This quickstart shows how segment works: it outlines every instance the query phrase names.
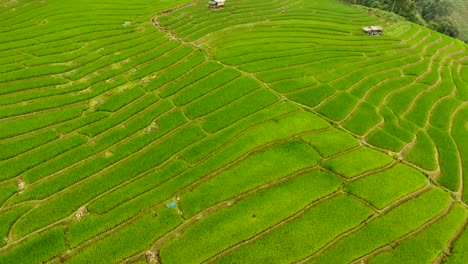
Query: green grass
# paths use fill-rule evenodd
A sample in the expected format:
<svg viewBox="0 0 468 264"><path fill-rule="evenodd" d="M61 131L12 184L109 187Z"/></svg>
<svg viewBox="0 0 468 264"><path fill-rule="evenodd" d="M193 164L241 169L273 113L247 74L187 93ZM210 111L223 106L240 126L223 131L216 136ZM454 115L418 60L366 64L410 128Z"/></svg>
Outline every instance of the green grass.
<svg viewBox="0 0 468 264"><path fill-rule="evenodd" d="M428 180L421 173L414 169L405 165L397 164L397 165L385 171L374 174L357 181L350 183L345 186L345 189L351 193L369 202L377 208L383 208L393 202L423 187L428 184Z"/></svg>
<svg viewBox="0 0 468 264"><path fill-rule="evenodd" d="M351 95L347 93L339 93L337 96L332 98L319 107L318 112L323 115L335 121L339 121L343 119L351 112L353 108L357 103L356 98Z"/></svg>
<svg viewBox="0 0 468 264"><path fill-rule="evenodd" d="M96 110L101 111L105 111L114 112L118 110L131 102L144 95L144 92L140 87L136 86L126 90L122 91L115 94L106 99L105 101L96 108Z"/></svg>
<svg viewBox="0 0 468 264"><path fill-rule="evenodd" d="M403 141L382 129L378 129L373 132L372 131L366 139L369 143L377 147L397 152L402 150L405 144Z"/></svg>
<svg viewBox="0 0 468 264"><path fill-rule="evenodd" d="M366 103L364 103L360 105L359 104L358 108L344 124L344 127L348 130L354 133L359 135L363 135L369 131L373 127L377 125L382 119L377 112L376 108Z"/></svg>
<svg viewBox="0 0 468 264"><path fill-rule="evenodd" d="M224 106L237 100L260 87L260 84L251 79L246 77L242 77L237 79L226 85L202 97L188 105L184 110L186 114L190 119L194 119L205 115L223 107Z"/></svg>
<svg viewBox="0 0 468 264"><path fill-rule="evenodd" d="M172 135L170 139L149 148L146 152L154 153L157 148L158 152L153 155L144 155L145 153L135 156L108 172L100 175L92 180L88 181L81 185L72 187L73 191L62 193L58 196L54 197L51 202L44 206L31 211L16 224L13 232L18 235L23 235L27 233L38 229L62 217L71 213L79 208L80 204L91 199L108 190L137 175L146 171L154 166L154 164L160 164L185 147L202 138L204 134L201 129L195 126L190 126ZM84 191L91 188L92 192ZM162 149L166 149L166 151L160 151ZM138 170L133 169L138 166Z"/></svg>
<svg viewBox="0 0 468 264"><path fill-rule="evenodd" d="M75 106L70 108L61 110L55 110L51 112L40 114L36 114L19 119L14 119L2 122L2 126L0 128L0 139L10 138L11 137L21 135L29 132L35 130L47 127L52 125L79 117L82 113L87 107L83 106Z"/></svg>
<svg viewBox="0 0 468 264"><path fill-rule="evenodd" d="M181 197L181 202L180 206L186 217L189 217L203 209L208 207L216 203L239 195L249 190L287 176L303 169L312 167L317 164L320 158L318 154L311 148L304 144L297 142L290 142L275 146L261 152L253 154L241 162L217 175L212 179L192 189L191 192Z"/></svg>
<svg viewBox="0 0 468 264"><path fill-rule="evenodd" d="M310 107L314 107L321 103L321 102L334 94L336 90L331 86L329 85L321 85L313 87L312 87L308 89L299 91L298 92L294 92L288 95L288 98Z"/></svg>
<svg viewBox="0 0 468 264"><path fill-rule="evenodd" d="M15 193L19 190L18 189L16 185L12 183L8 184L4 184L0 186L0 204L2 204L10 197Z"/></svg>
<svg viewBox="0 0 468 264"><path fill-rule="evenodd" d="M417 135L417 139L415 145L411 150L405 157L405 159L425 169L430 170L434 170L437 168L436 153L436 148L433 142L429 136L425 132L421 131Z"/></svg>
<svg viewBox="0 0 468 264"><path fill-rule="evenodd" d="M0 154L0 160L3 160L14 157L20 154L40 146L56 139L60 137L57 132L51 131L45 131L41 133L35 133L35 134L11 140L0 143L0 148L2 151Z"/></svg>
<svg viewBox="0 0 468 264"><path fill-rule="evenodd" d="M347 196L340 196L319 204L306 212L302 216L295 220L280 227L276 230L259 238L248 244L242 246L218 261L220 263L233 263L237 262L246 263L288 263L299 260L316 251L339 234L344 232L354 227L371 215L372 211L361 203Z"/></svg>
<svg viewBox="0 0 468 264"><path fill-rule="evenodd" d="M377 251L376 261L427 263L453 243L453 251L443 261L464 263L466 236L460 228L466 223L465 203L468 199L466 101L468 97L468 67L465 44L415 24L373 9L369 10L331 0L229 0L224 9L212 10L203 1L173 0L140 0L0 1L0 204L0 263L24 263L61 262L86 263L143 262L148 249L159 254L163 263L236 262L283 263L316 261L320 263L348 263ZM384 36L373 37L363 35L362 26L384 25ZM74 218L81 207L89 211L79 222ZM175 208L166 208L175 201Z"/></svg>
<svg viewBox="0 0 468 264"><path fill-rule="evenodd" d="M185 87L196 82L218 70L222 69L222 65L216 63L210 62L206 65L202 64L201 67L196 68L191 71L187 72L171 86L167 86L160 91L159 95L164 98L176 93Z"/></svg>
<svg viewBox="0 0 468 264"><path fill-rule="evenodd" d="M185 88L176 95L174 99L174 103L179 106L184 105L198 98L223 85L228 83L236 78L240 76L240 74L238 71L231 69L221 69L221 70L209 76L189 87Z"/></svg>
<svg viewBox="0 0 468 264"><path fill-rule="evenodd" d="M202 222L192 225L179 239L171 241L162 248L160 254L163 262L172 263L194 263L202 261L225 249L254 235L284 218L295 213L315 200L328 194L337 189L341 182L338 178L327 173L317 172L298 177L271 189L265 190L237 203L232 207L218 211L210 217ZM286 195L289 199L281 199Z"/></svg>
<svg viewBox="0 0 468 264"><path fill-rule="evenodd" d="M5 161L0 162L0 170L2 171L2 175L0 178L2 180L13 178L30 169L69 150L77 147L87 142L87 140L84 136L76 135L60 141L53 142L49 144L36 149L22 156L21 159L12 159Z"/></svg>
<svg viewBox="0 0 468 264"><path fill-rule="evenodd" d="M464 117L468 112L466 108L457 113L454 118L453 125L452 136L456 143L458 148L461 161L462 170L465 172L468 167L468 146L463 142L467 142L468 138L466 131L467 131L466 124ZM462 198L464 202L468 201L468 193L464 192ZM466 188L468 183L465 181L466 177L466 173L463 176L464 181L463 182L464 185L463 188Z"/></svg>
<svg viewBox="0 0 468 264"><path fill-rule="evenodd" d="M296 107L289 103L281 103L262 110L255 113L250 116L243 119L233 126L220 131L219 132L196 143L185 151L183 151L181 155L183 159L188 161L193 164L200 160L210 153L222 147L226 143L243 132L245 133L247 129L254 129L255 126L258 126L265 122L277 119L281 116L297 110Z"/></svg>
<svg viewBox="0 0 468 264"><path fill-rule="evenodd" d="M173 210L166 209L162 209L152 214L145 214L131 224L118 231L114 235L101 240L91 247L84 250L67 261L69 263L112 263L121 261L130 256L141 251L150 246L152 241L156 239L179 224L181 220L180 216Z"/></svg>
<svg viewBox="0 0 468 264"><path fill-rule="evenodd" d="M148 191L187 169L187 165L181 160L174 160L162 168L153 172L149 173L125 186L114 191L108 195L91 203L88 208L91 212L104 213L121 204L139 195Z"/></svg>
<svg viewBox="0 0 468 264"><path fill-rule="evenodd" d="M375 150L366 147L362 147L351 151L330 160L324 162L323 165L326 168L343 176L347 178L352 178L362 174L366 172L380 168L391 163L393 158L385 154Z"/></svg>
<svg viewBox="0 0 468 264"><path fill-rule="evenodd" d="M57 228L53 228L44 233L32 237L20 244L7 251L0 254L0 262L5 263L30 263L45 262L57 256L65 250L66 244L65 246L64 227L59 227Z"/></svg>
<svg viewBox="0 0 468 264"><path fill-rule="evenodd" d="M468 41L468 32L466 28L467 24L465 16L466 12L468 9L468 4L466 0L454 0L450 1L453 2L455 6L453 13L451 17L453 19L454 23L457 27L460 32L460 38L466 41Z"/></svg>
<svg viewBox="0 0 468 264"><path fill-rule="evenodd" d="M468 246L468 229L465 228L461 234L459 238L455 243L452 250L451 254L446 262L446 263L453 264L460 264L465 263L468 259L468 255L466 250Z"/></svg>
<svg viewBox="0 0 468 264"><path fill-rule="evenodd" d="M0 242L0 247L5 245L7 244L8 234L11 227L23 214L32 209L32 207L27 205L23 205L23 206L20 205L9 210L3 211L1 215L0 216L0 236L2 239ZM3 189L2 191L7 191Z"/></svg>
<svg viewBox="0 0 468 264"><path fill-rule="evenodd" d="M428 130L428 134L436 145L439 157L439 162L441 173L439 180L440 183L448 188L453 191L457 191L459 187L460 183L459 178L463 176L461 176L461 169L460 167L461 161L458 154L458 150L456 145L452 137L446 132L440 130L432 127Z"/></svg>
<svg viewBox="0 0 468 264"><path fill-rule="evenodd" d="M449 214L438 221L437 222L413 237L400 243L396 248L372 258L368 263L425 263L433 261L437 256L437 255L442 253L448 241L461 226L466 218L467 213L465 208L457 204L452 209Z"/></svg>
<svg viewBox="0 0 468 264"><path fill-rule="evenodd" d="M260 89L245 97L217 111L206 117L203 123L203 128L212 133L217 131L230 125L278 101L279 97L271 92L265 89Z"/></svg>
<svg viewBox="0 0 468 264"><path fill-rule="evenodd" d="M315 148L321 156L327 158L335 155L339 153L353 148L359 146L359 142L354 138L350 135L340 130L336 129L333 129L329 131L325 131L314 134L303 136L302 139L309 144Z"/></svg>
<svg viewBox="0 0 468 264"><path fill-rule="evenodd" d="M337 241L334 245L330 247L317 257L312 259L309 263L343 263L351 261L395 240L407 233L417 228L422 224L431 219L444 210L448 205L450 199L448 195L439 190L434 189L427 192L415 199L411 200L387 213L381 217L376 219L354 233Z"/></svg>

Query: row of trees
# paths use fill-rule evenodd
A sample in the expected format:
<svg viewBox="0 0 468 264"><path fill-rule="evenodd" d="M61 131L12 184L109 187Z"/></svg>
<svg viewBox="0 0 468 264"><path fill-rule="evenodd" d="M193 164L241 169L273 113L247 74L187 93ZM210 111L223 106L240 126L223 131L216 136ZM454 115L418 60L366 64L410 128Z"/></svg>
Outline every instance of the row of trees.
<svg viewBox="0 0 468 264"><path fill-rule="evenodd" d="M459 31L453 23L450 17L454 8L452 2L448 0L346 0L347 2L371 7L393 12L402 16L413 22L427 26L439 32L456 38L459 34Z"/></svg>

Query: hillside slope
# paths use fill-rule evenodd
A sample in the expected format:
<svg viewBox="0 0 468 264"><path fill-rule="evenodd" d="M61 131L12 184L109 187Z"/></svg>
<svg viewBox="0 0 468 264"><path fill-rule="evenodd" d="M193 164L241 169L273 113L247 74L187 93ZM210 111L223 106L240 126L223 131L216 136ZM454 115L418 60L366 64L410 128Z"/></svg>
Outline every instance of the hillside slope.
<svg viewBox="0 0 468 264"><path fill-rule="evenodd" d="M224 9L210 10L204 1L101 0L47 1L3 1L0 7L0 66L0 237L0 263L139 263L255 263L427 263L431 262L466 263L468 259L467 207L468 133L468 54L466 44L409 22L387 25L364 11L329 0L228 1ZM386 35L378 37L363 36L361 26L384 24Z"/></svg>
<svg viewBox="0 0 468 264"><path fill-rule="evenodd" d="M451 16L454 21L460 32L460 38L466 41L468 41L468 1L466 0L452 0L454 4L454 10L452 16Z"/></svg>

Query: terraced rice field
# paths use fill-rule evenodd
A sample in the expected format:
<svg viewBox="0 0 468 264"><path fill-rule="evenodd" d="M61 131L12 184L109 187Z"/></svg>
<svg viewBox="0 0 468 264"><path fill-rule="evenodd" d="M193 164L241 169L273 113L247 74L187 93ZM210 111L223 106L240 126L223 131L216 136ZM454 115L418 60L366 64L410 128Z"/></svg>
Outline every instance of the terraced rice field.
<svg viewBox="0 0 468 264"><path fill-rule="evenodd" d="M0 263L147 263L468 263L467 205L468 197L468 53L466 44L409 22L388 25L362 10L330 0L227 0L225 9L209 10L204 1L170 0L90 0L4 1L0 1L0 206ZM381 37L362 36L362 25L385 24L386 34Z"/></svg>

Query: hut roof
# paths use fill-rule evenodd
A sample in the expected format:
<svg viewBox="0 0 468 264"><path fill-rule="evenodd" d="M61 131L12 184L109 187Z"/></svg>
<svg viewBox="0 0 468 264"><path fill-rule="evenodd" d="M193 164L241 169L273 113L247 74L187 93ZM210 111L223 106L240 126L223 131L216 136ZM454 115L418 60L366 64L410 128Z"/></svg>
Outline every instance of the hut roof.
<svg viewBox="0 0 468 264"><path fill-rule="evenodd" d="M379 26L366 26L368 27L363 27L363 30L367 32L372 31L370 32L375 31L382 31L383 29L383 27Z"/></svg>

